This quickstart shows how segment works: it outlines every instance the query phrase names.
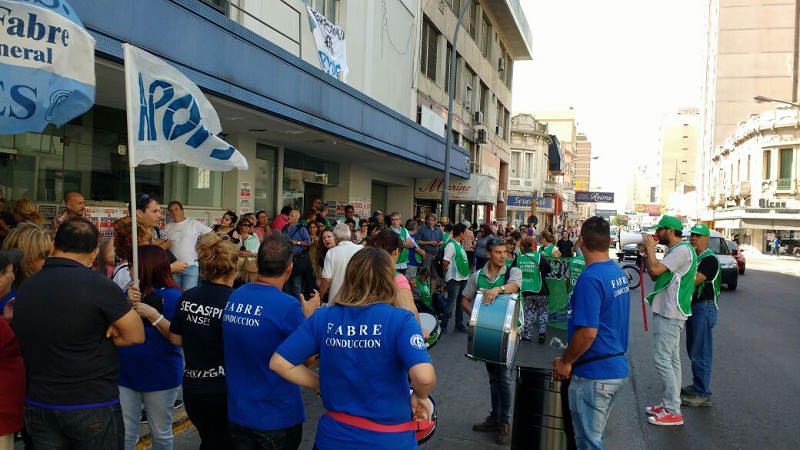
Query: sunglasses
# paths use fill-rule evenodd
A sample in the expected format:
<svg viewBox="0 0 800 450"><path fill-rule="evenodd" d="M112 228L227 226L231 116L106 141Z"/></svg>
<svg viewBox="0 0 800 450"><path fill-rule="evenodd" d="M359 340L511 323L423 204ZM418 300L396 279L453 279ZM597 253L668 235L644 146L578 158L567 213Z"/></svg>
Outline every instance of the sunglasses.
<svg viewBox="0 0 800 450"><path fill-rule="evenodd" d="M244 223L240 226L245 227L252 227L253 224L249 223Z"/></svg>

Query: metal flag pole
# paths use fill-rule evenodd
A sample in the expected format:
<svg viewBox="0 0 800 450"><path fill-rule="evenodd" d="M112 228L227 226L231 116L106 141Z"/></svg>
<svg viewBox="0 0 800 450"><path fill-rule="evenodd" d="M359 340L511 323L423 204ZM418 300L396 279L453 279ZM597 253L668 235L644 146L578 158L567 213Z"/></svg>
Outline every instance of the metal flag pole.
<svg viewBox="0 0 800 450"><path fill-rule="evenodd" d="M450 172L450 160L452 141L452 127L455 77L457 54L457 43L461 24L466 12L470 5L472 0L466 0L458 18L455 28L451 53L448 83L448 104L446 133L445 140L446 140L442 199L442 211L441 215L446 218L449 214L449 194Z"/></svg>
<svg viewBox="0 0 800 450"><path fill-rule="evenodd" d="M128 137L128 149L127 149L129 173L130 193L129 213L131 217L132 237L132 254L131 269L133 285L139 287L138 266L138 227L136 210L137 206L135 176L135 153L134 136L130 111L130 105L126 105L126 114ZM124 65L126 85L126 93L130 88L127 84L130 79L129 72L131 69L129 62L129 44L124 43L123 46L125 64ZM126 102L130 100L126 99Z"/></svg>

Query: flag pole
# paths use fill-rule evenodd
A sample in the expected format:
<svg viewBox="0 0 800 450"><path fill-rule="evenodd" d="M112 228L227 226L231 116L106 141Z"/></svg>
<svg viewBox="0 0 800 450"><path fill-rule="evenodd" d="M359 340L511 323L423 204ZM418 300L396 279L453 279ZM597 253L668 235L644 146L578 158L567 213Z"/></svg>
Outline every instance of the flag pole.
<svg viewBox="0 0 800 450"><path fill-rule="evenodd" d="M139 287L138 254L138 239L137 206L135 176L135 169L136 165L135 152L134 137L131 114L131 105L126 105L126 116L128 136L128 149L127 149L129 173L130 193L129 213L131 217L132 237L132 251L130 265L133 285ZM129 57L130 53L129 48L129 44L123 42L124 62L124 66L126 74L125 80L126 86L126 92L131 88L127 85L130 78L127 72L131 70ZM126 94L126 103L130 101Z"/></svg>

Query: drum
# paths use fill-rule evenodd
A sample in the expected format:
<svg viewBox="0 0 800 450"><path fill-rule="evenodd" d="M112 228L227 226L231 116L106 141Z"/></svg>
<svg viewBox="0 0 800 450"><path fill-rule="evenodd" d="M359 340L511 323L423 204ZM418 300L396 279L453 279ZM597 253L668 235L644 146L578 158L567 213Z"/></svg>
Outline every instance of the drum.
<svg viewBox="0 0 800 450"><path fill-rule="evenodd" d="M522 309L518 300L518 294L500 294L491 305L483 305L484 290L479 290L475 298L469 325L467 357L479 360L505 365L511 367L514 361L520 337L519 332L522 320Z"/></svg>
<svg viewBox="0 0 800 450"><path fill-rule="evenodd" d="M434 315L427 313L420 312L419 314L421 326L423 330L429 332L429 337L426 342L428 349L432 348L438 341L440 337L441 331L438 319Z"/></svg>
<svg viewBox="0 0 800 450"><path fill-rule="evenodd" d="M569 380L558 380L554 378L552 369L545 369L517 366L516 391L514 403L511 450L545 449L562 450L571 450L576 448L567 392Z"/></svg>
<svg viewBox="0 0 800 450"><path fill-rule="evenodd" d="M416 432L416 438L419 446L420 445L428 441L434 435L438 420L435 401L434 401L433 397L429 395L429 399L431 403L432 407L432 413L431 418L429 422L418 422L418 428Z"/></svg>

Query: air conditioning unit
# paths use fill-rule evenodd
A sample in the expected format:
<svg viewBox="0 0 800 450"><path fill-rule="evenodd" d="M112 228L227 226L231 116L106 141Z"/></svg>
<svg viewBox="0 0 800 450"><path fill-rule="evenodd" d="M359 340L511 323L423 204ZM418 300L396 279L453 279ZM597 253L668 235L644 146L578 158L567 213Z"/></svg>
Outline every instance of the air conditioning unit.
<svg viewBox="0 0 800 450"><path fill-rule="evenodd" d="M505 71L506 67L506 61L504 58L500 58L498 61L498 71L502 72Z"/></svg>
<svg viewBox="0 0 800 450"><path fill-rule="evenodd" d="M479 129L481 130L477 130L477 133L476 142L481 143L486 143L488 139L487 132L487 130L483 129Z"/></svg>
<svg viewBox="0 0 800 450"><path fill-rule="evenodd" d="M480 111L475 111L473 115L473 123L476 124L483 124L484 117L482 112Z"/></svg>
<svg viewBox="0 0 800 450"><path fill-rule="evenodd" d="M495 134L498 135L503 136L503 128L500 126L496 126L495 129Z"/></svg>
<svg viewBox="0 0 800 450"><path fill-rule="evenodd" d="M498 196L497 201L500 203L505 203L505 197L506 193L505 190L498 190Z"/></svg>

